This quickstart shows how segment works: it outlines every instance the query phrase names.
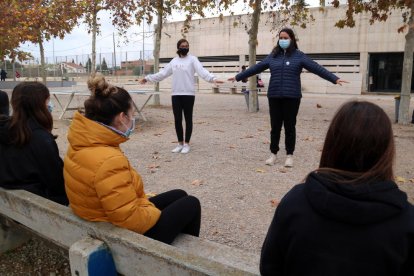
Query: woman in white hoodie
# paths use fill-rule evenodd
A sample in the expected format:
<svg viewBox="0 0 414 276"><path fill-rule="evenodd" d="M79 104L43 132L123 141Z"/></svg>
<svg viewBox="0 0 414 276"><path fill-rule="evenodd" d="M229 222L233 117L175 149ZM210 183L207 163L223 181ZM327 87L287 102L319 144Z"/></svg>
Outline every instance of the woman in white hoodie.
<svg viewBox="0 0 414 276"><path fill-rule="evenodd" d="M172 85L172 105L175 122L175 127L177 136L178 144L172 151L174 153L187 153L191 150L189 144L191 137L193 124L192 120L193 114L193 109L195 98L195 89L194 74L196 73L203 79L208 82L215 83L224 83L221 81L217 80L215 76L205 69L199 61L197 57L188 54L189 50L189 42L185 39L180 39L177 43L177 51L178 57L173 58L170 63L166 65L164 69L155 74L148 75L139 83L144 84L148 81L153 82L159 82L172 75L173 76ZM186 125L185 134L185 138L182 123L182 116L184 112L184 116Z"/></svg>

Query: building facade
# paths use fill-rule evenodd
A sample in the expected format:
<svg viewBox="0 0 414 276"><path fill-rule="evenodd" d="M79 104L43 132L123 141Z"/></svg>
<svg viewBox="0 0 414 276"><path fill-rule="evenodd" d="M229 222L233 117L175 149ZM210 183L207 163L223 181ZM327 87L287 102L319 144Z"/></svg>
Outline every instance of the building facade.
<svg viewBox="0 0 414 276"><path fill-rule="evenodd" d="M359 94L369 92L399 92L401 87L403 55L405 40L405 33L398 33L398 28L403 25L401 11L394 11L386 22L377 22L371 25L367 14L355 15L356 23L355 28L348 28L340 29L334 26L339 19L344 18L345 8L326 7L323 11L318 8L311 8L310 12L315 20L307 25L305 29L298 27L293 28L298 40L299 49L340 77L351 82L348 86L338 87L330 84L316 76L305 71L302 75L302 86L304 91L320 93L348 93ZM186 36L190 44L190 52L198 57L207 69L218 74L234 75L242 65L248 65L248 36L244 23L249 21L249 15L223 17L222 21L216 18L193 20L191 26ZM269 20L269 13L263 13L260 20L258 37L257 60L261 60L268 55L276 44L278 31L282 28L276 23L278 19ZM161 66L167 62L176 55L176 42L183 37L181 30L183 26L183 21L163 24L163 32L161 44ZM262 78L266 81L269 77L268 73L264 72Z"/></svg>

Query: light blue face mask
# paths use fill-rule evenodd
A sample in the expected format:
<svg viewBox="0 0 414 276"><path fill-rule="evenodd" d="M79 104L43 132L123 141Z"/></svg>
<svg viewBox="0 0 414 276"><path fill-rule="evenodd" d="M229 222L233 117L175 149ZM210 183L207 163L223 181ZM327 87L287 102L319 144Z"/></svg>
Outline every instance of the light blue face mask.
<svg viewBox="0 0 414 276"><path fill-rule="evenodd" d="M50 113L52 113L54 108L54 105L52 101L49 101L47 105L47 108Z"/></svg>
<svg viewBox="0 0 414 276"><path fill-rule="evenodd" d="M123 133L124 136L128 138L133 132L135 129L135 124L136 126L135 119L135 118L130 119L132 120L132 124L130 128L128 129L127 130L125 133Z"/></svg>
<svg viewBox="0 0 414 276"><path fill-rule="evenodd" d="M290 45L290 39L279 39L279 46L283 49L287 49Z"/></svg>

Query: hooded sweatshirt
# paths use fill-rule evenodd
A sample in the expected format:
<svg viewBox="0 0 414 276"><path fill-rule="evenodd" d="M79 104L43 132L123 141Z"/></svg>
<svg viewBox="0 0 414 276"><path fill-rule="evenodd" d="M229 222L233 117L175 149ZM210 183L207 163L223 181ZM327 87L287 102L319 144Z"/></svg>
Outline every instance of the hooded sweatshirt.
<svg viewBox="0 0 414 276"><path fill-rule="evenodd" d="M69 148L64 160L64 172L65 184L71 208L75 214L84 219L92 221L104 221L142 234L154 226L158 220L161 212L146 198L141 177L133 168L119 146L122 142L127 142L126 138L105 126L89 119L77 112L74 117L68 133Z"/></svg>
<svg viewBox="0 0 414 276"><path fill-rule="evenodd" d="M277 209L262 248L260 270L262 275L305 275L310 276L337 275L373 275L377 276L386 275L414 275L414 208L407 200L406 194L400 190L394 182L388 181L366 184L351 185L334 183L315 173L311 173L304 184L300 184L291 189L281 201Z"/></svg>
<svg viewBox="0 0 414 276"><path fill-rule="evenodd" d="M39 125L35 119L29 119L28 125L32 132L30 142L20 148L11 144L9 133L9 118L5 116L0 116L0 187L8 189L22 189L36 194L61 204L66 205L69 203L65 193L63 175L63 162L59 155L58 147L52 134Z"/></svg>

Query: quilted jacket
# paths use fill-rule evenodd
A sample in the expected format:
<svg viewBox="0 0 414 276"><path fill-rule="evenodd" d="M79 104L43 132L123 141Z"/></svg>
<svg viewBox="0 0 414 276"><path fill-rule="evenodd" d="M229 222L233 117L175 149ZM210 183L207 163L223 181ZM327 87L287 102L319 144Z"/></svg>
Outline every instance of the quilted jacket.
<svg viewBox="0 0 414 276"><path fill-rule="evenodd" d="M294 50L290 55L282 52L276 55L272 53L267 56L264 60L242 72L236 75L236 80L239 81L251 76L258 74L269 68L271 77L270 78L268 92L267 96L271 98L302 98L301 89L301 82L300 75L303 69L305 69L335 84L339 78L311 59L302 52L298 50Z"/></svg>
<svg viewBox="0 0 414 276"><path fill-rule="evenodd" d="M94 221L105 221L113 224L142 234L151 228L158 220L161 212L148 200L144 192L142 179L130 164L127 158L120 149L119 145L128 140L107 127L88 119L79 113L76 113L68 133L69 147L64 160L64 172L65 186L71 208L75 214L87 220Z"/></svg>

